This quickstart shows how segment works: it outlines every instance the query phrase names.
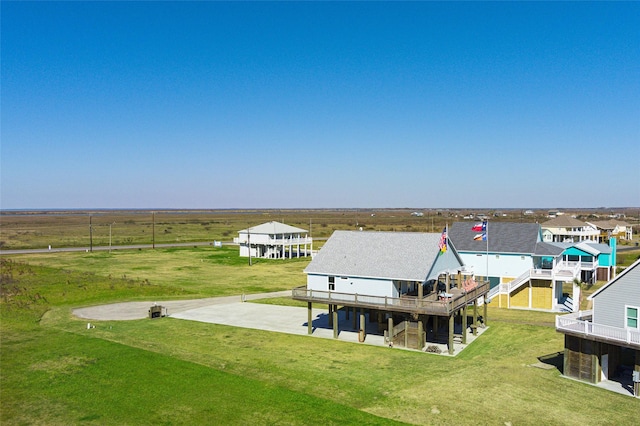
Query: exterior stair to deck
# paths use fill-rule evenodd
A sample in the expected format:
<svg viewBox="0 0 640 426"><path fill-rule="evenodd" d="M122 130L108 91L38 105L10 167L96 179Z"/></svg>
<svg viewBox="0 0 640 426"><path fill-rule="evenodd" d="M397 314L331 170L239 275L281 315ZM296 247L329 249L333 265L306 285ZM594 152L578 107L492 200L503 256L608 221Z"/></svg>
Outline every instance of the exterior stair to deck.
<svg viewBox="0 0 640 426"><path fill-rule="evenodd" d="M489 299L491 299L496 296L500 294L509 294L523 285L529 281L531 275L529 270L528 270L510 282L505 284L500 284L494 287L489 291L488 295Z"/></svg>
<svg viewBox="0 0 640 426"><path fill-rule="evenodd" d="M574 302L572 297L570 296L566 296L559 300L558 309L561 312L574 312Z"/></svg>
<svg viewBox="0 0 640 426"><path fill-rule="evenodd" d="M425 337L423 331L423 336L420 337L417 323L408 321L404 321L394 326L389 340L393 342L394 346L403 347L413 349L422 349L420 346L424 343Z"/></svg>

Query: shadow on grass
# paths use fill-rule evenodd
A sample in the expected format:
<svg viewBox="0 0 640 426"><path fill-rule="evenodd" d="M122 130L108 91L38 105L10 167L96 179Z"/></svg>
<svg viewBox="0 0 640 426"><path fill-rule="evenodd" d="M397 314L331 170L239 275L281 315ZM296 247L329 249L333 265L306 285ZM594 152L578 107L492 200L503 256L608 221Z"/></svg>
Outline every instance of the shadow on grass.
<svg viewBox="0 0 640 426"><path fill-rule="evenodd" d="M564 356L564 352L557 352L549 354L538 357L538 361L543 364L557 369L563 375Z"/></svg>

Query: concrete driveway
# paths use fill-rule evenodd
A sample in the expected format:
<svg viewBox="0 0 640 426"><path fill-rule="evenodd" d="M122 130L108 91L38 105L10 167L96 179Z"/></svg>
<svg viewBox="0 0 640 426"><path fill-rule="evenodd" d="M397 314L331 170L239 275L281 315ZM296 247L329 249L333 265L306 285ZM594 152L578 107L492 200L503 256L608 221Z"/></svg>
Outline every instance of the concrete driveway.
<svg viewBox="0 0 640 426"><path fill-rule="evenodd" d="M280 292L179 301L161 301L129 302L73 309L73 315L88 320L134 320L148 318L149 308L155 303L167 308L167 314L170 318L195 321L245 328L300 335L308 335L307 318L307 308L253 303L246 303L246 301L278 297L290 297L291 290ZM333 339L333 328L329 326L327 310L313 309L312 314L313 337ZM358 330L353 327L353 314L347 319L345 310L339 310L338 315L339 332L338 340L357 343L359 339ZM364 344L386 346L383 335L377 333L377 324L366 322L367 335ZM455 356L485 331L482 327L478 332L478 336L468 335L467 344L463 345L457 340L454 344ZM428 343L437 346L441 351L441 355L448 356L446 343Z"/></svg>
<svg viewBox="0 0 640 426"><path fill-rule="evenodd" d="M291 290L278 292L180 301L157 301L127 302L79 308L72 311L76 317L88 320L104 321L123 320L135 320L148 318L149 308L155 304L166 307L168 316L177 319L188 320L246 328L300 335L308 335L307 308L242 302L247 301L270 298L291 296ZM333 338L333 329L329 327L327 310L313 309L313 337ZM358 331L351 328L351 321L346 319L344 312L339 312L340 333L338 339L358 343ZM376 345L384 345L384 337L380 335L368 334L364 343Z"/></svg>

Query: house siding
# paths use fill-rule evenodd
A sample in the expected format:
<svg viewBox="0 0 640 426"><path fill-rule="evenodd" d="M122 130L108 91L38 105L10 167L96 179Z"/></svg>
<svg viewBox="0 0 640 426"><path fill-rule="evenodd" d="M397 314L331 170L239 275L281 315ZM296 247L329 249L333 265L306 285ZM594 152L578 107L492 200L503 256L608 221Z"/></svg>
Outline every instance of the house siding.
<svg viewBox="0 0 640 426"><path fill-rule="evenodd" d="M503 284L510 279L514 279L533 267L533 257L529 254L501 254L489 253L489 259L488 263L489 269L489 276L501 277ZM459 253L467 271L472 271L479 276L486 276L487 266L487 258L486 254L474 253Z"/></svg>
<svg viewBox="0 0 640 426"><path fill-rule="evenodd" d="M535 280L531 283L532 295L531 307L535 309L552 309L552 296L553 286L551 281Z"/></svg>
<svg viewBox="0 0 640 426"><path fill-rule="evenodd" d="M594 297L593 302L594 306L593 311L593 322L604 325L625 328L625 306L629 305L640 307L640 268L636 267L610 286Z"/></svg>
<svg viewBox="0 0 640 426"><path fill-rule="evenodd" d="M516 307L529 308L529 286L522 286L511 295L511 299L510 303L511 307Z"/></svg>
<svg viewBox="0 0 640 426"><path fill-rule="evenodd" d="M334 282L335 287L333 291L340 293L358 294L385 297L398 297L398 290L392 280L366 278L343 276L335 276ZM311 290L329 291L329 275L324 275L307 274L307 288Z"/></svg>

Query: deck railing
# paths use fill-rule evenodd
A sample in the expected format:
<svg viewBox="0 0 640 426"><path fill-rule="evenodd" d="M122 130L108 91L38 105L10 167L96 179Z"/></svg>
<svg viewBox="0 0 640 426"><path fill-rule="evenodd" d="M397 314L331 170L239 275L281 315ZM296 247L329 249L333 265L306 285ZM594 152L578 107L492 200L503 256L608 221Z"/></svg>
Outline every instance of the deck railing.
<svg viewBox="0 0 640 426"><path fill-rule="evenodd" d="M448 315L487 293L489 289L489 282L485 282L468 291L461 291L457 289L453 289L450 297L435 301L433 295L428 296L421 299L413 296L404 296L397 298L385 296L364 295L307 289L305 285L292 290L292 295L294 299L318 302L330 304L341 304L353 306L362 306L380 309L443 315Z"/></svg>
<svg viewBox="0 0 640 426"><path fill-rule="evenodd" d="M589 336L624 343L640 346L640 330L635 330L609 326L595 323L579 318L586 318L591 316L591 311L582 311L575 314L556 316L556 330L582 334L585 336Z"/></svg>
<svg viewBox="0 0 640 426"><path fill-rule="evenodd" d="M509 294L527 282L531 279L548 279L552 280L558 278L574 278L578 277L581 269L581 262L571 262L561 261L552 269L533 268L529 269L519 276L510 282L504 284L500 284L491 289L489 293L489 297L492 298L500 294Z"/></svg>

